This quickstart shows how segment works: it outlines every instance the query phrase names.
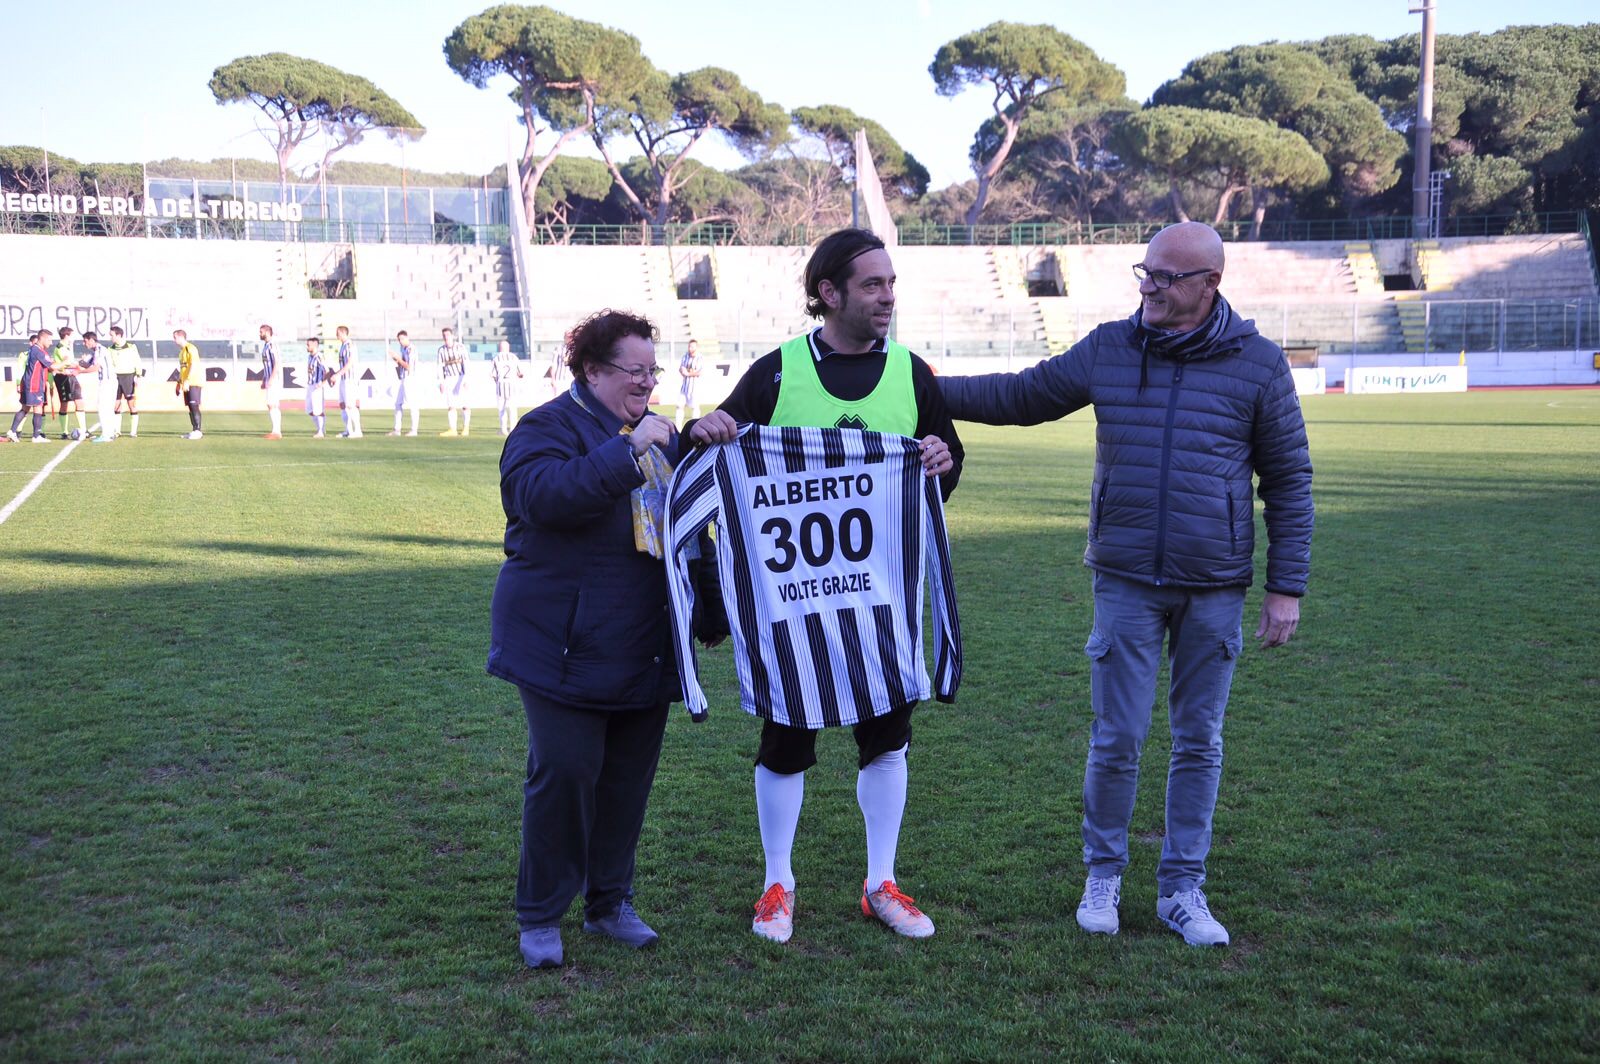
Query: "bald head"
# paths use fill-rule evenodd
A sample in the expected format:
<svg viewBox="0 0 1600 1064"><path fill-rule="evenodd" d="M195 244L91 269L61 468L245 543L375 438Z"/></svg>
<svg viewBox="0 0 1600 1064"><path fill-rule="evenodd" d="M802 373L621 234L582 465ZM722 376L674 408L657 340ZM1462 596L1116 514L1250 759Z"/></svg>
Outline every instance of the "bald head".
<svg viewBox="0 0 1600 1064"><path fill-rule="evenodd" d="M1219 234L1210 226L1201 222L1189 221L1174 224L1159 231L1149 244L1147 260L1158 255L1164 259L1173 259L1182 263L1180 272L1199 269L1213 270L1220 274L1224 271L1225 261L1223 242Z"/></svg>

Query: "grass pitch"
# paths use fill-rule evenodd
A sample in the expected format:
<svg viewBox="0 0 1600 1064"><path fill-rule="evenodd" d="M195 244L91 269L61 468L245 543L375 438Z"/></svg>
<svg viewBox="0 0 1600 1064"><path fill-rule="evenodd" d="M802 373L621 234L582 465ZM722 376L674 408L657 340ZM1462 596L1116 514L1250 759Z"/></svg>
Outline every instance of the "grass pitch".
<svg viewBox="0 0 1600 1064"><path fill-rule="evenodd" d="M749 778L758 729L736 707L727 649L706 653L714 710L703 726L674 711L640 851L637 904L664 937L656 950L636 954L565 927L569 965L555 973L521 968L512 909L525 730L513 690L483 675L489 593L499 564L498 436L311 441L295 416L281 444L259 440L261 416L208 415L204 441L182 441L182 417L145 416L140 439L78 447L0 530L5 633L0 668L0 1053L7 1059L324 1058L901 1059L1592 1059L1600 1050L1600 727L1599 611L1600 391L1308 398L1318 511L1312 585L1296 641L1280 651L1247 650L1235 680L1209 893L1235 941L1229 950L1190 950L1153 915L1166 745L1160 705L1146 754L1119 937L1083 937L1072 919L1082 880L1077 824L1088 717L1084 643L1092 611L1083 550L1093 428L1087 411L1049 428L965 431L969 464L949 510L968 661L959 705L919 710L899 880L939 924L932 941L908 943L863 920L855 904L865 859L848 736L824 738L797 840L798 931L787 948L755 940L747 926L763 873ZM0 506L55 454L59 445L0 447Z"/></svg>

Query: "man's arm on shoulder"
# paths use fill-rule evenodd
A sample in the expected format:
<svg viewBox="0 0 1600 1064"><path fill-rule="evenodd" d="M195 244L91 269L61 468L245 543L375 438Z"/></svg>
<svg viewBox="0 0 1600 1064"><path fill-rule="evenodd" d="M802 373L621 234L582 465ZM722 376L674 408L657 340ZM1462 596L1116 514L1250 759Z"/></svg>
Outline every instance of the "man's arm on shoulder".
<svg viewBox="0 0 1600 1064"><path fill-rule="evenodd" d="M1090 400L1089 381L1097 344L1097 333L1092 333L1065 352L1017 373L998 373L962 377L940 376L938 382L950 415L958 419L998 425L1032 425L1058 419L1088 404Z"/></svg>

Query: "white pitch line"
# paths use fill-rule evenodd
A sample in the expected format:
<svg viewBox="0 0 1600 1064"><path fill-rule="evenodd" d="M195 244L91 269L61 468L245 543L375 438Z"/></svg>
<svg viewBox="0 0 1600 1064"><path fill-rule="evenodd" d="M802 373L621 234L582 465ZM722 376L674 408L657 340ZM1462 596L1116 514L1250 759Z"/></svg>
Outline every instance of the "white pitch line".
<svg viewBox="0 0 1600 1064"><path fill-rule="evenodd" d="M12 516L27 498L31 496L50 474L79 444L82 440L72 440L54 456L24 487L13 500L0 510L0 525Z"/></svg>
<svg viewBox="0 0 1600 1064"><path fill-rule="evenodd" d="M248 463L178 466L166 465L112 468L86 468L63 471L63 475L81 475L186 472L202 472L247 469L269 470L278 468L352 466L404 463L463 461L475 459L474 455L454 455L448 456L395 457L391 458L323 461L283 462L268 461ZM0 477L8 475L0 471Z"/></svg>

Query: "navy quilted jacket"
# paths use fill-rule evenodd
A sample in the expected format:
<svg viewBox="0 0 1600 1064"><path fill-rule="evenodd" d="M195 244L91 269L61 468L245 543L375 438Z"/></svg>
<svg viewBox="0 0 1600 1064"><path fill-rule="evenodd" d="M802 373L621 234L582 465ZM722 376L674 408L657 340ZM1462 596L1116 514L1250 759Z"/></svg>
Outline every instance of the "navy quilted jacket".
<svg viewBox="0 0 1600 1064"><path fill-rule="evenodd" d="M507 440L500 461L502 504L507 517L504 562L494 591L488 672L565 705L602 710L642 709L680 698L670 630L665 563L635 549L630 492L644 482L626 438L617 434L622 423L591 399L587 411L566 393L524 415Z"/></svg>
<svg viewBox="0 0 1600 1064"><path fill-rule="evenodd" d="M1085 565L1150 584L1196 587L1248 586L1251 582L1254 538L1252 476L1258 477L1268 537L1266 590L1296 596L1306 592L1313 524L1312 473L1303 418L1289 368L1279 347L1259 335L1253 322L1237 318L1214 346L1181 362L1168 361L1152 352L1147 362L1134 319L1103 323L1066 352L1021 372L939 378L946 403L955 418L993 424L1031 425L1057 419L1090 404L1095 408L1097 442Z"/></svg>

